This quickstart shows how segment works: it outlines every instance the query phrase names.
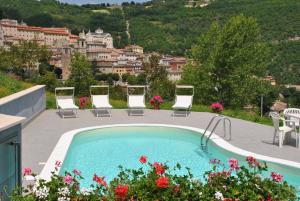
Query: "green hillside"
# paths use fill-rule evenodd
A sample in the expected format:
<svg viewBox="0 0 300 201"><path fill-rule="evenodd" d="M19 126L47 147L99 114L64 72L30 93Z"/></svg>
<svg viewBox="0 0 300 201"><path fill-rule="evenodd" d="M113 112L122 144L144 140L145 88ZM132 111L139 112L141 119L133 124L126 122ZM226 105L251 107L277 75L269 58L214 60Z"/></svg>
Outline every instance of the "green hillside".
<svg viewBox="0 0 300 201"><path fill-rule="evenodd" d="M180 55L188 54L191 47L202 33L206 31L212 22L216 20L222 23L229 19L230 17L242 14L256 18L260 26L263 38L270 43L273 49L273 59L269 65L269 71L276 76L279 82L284 83L300 83L300 76L297 75L289 76L290 72L299 67L299 60L295 57L300 54L300 45L299 41L289 41L290 39L300 35L300 0L215 0L209 5L203 8L198 7L194 8L187 8L187 0L156 0L142 4L124 4L123 9L106 7L102 5L85 6L69 5L53 0L0 0L0 18L13 18L27 22L29 25L46 26L65 26L70 28L74 33L78 33L83 29L87 30L89 29L93 30L98 27L102 27L106 31L113 34L115 47L122 47L128 43L137 44L143 46L146 51L154 51L167 54ZM128 40L126 33L126 20L128 20L131 38Z"/></svg>
<svg viewBox="0 0 300 201"><path fill-rule="evenodd" d="M116 46L120 45L121 46L127 44L127 38L125 33L126 25L120 9L108 9L108 12L95 12L95 10L90 9L75 5L64 4L54 0L39 0L41 1L33 0L0 0L0 18L8 18L15 19L26 22L28 25L43 26L69 27L76 35L84 29L86 31L90 29L92 31L99 27L112 34L116 42L115 43Z"/></svg>
<svg viewBox="0 0 300 201"><path fill-rule="evenodd" d="M0 72L0 98L4 97L8 95L12 94L30 87L32 86L32 84L17 80L17 79L8 75L4 74Z"/></svg>

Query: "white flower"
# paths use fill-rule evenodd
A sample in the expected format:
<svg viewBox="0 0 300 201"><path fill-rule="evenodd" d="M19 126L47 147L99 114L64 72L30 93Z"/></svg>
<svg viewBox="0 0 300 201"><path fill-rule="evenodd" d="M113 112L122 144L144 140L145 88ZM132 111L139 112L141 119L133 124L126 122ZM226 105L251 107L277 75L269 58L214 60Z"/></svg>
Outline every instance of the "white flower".
<svg viewBox="0 0 300 201"><path fill-rule="evenodd" d="M33 191L36 197L40 199L44 199L48 197L49 192L49 188L45 187L47 186L40 187L36 187L36 185L33 189Z"/></svg>
<svg viewBox="0 0 300 201"><path fill-rule="evenodd" d="M59 201L70 201L70 198L64 197L60 197L56 200Z"/></svg>
<svg viewBox="0 0 300 201"><path fill-rule="evenodd" d="M81 191L82 194L86 196L90 194L92 191L92 189L90 188L82 188Z"/></svg>
<svg viewBox="0 0 300 201"><path fill-rule="evenodd" d="M59 188L58 190L58 194L62 196L66 196L69 195L70 192L69 191L68 187L63 187L65 188Z"/></svg>
<svg viewBox="0 0 300 201"><path fill-rule="evenodd" d="M203 193L201 192L200 191L199 196L202 196Z"/></svg>
<svg viewBox="0 0 300 201"><path fill-rule="evenodd" d="M224 198L222 193L218 191L214 194L216 199L219 200L223 200Z"/></svg>

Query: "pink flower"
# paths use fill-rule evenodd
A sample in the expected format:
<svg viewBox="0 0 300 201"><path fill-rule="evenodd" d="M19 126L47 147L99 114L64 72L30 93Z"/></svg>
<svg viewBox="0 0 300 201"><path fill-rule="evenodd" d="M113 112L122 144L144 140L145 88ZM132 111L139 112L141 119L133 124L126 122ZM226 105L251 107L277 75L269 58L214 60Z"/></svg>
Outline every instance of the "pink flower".
<svg viewBox="0 0 300 201"><path fill-rule="evenodd" d="M80 175L81 173L78 169L74 169L73 172L75 175Z"/></svg>
<svg viewBox="0 0 300 201"><path fill-rule="evenodd" d="M70 175L66 175L63 179L64 183L68 184L68 185L72 183L73 181L73 179Z"/></svg>
<svg viewBox="0 0 300 201"><path fill-rule="evenodd" d="M163 103L164 102L162 98L160 97L162 96L153 96L149 101L150 104L152 105L157 104L158 105Z"/></svg>
<svg viewBox="0 0 300 201"><path fill-rule="evenodd" d="M30 168L25 168L23 174L25 176L33 174L32 173L32 169Z"/></svg>
<svg viewBox="0 0 300 201"><path fill-rule="evenodd" d="M247 160L248 164L250 167L254 167L259 166L259 162L253 157L252 156L248 156L247 158L246 156L246 162Z"/></svg>
<svg viewBox="0 0 300 201"><path fill-rule="evenodd" d="M61 165L61 161L58 161L58 159L55 163L56 168L60 167Z"/></svg>
<svg viewBox="0 0 300 201"><path fill-rule="evenodd" d="M141 163L146 163L147 161L147 157L143 155L142 155L139 160Z"/></svg>
<svg viewBox="0 0 300 201"><path fill-rule="evenodd" d="M240 168L238 164L238 161L236 159L232 158L230 160L229 158L228 164L229 162L230 170L238 170Z"/></svg>
<svg viewBox="0 0 300 201"><path fill-rule="evenodd" d="M220 164L220 160L216 159L210 159L209 163L215 165Z"/></svg>
<svg viewBox="0 0 300 201"><path fill-rule="evenodd" d="M87 102L87 97L80 97L79 100L80 107L83 108L86 106Z"/></svg>
<svg viewBox="0 0 300 201"><path fill-rule="evenodd" d="M223 111L224 109L223 105L218 102L215 102L210 105L210 109L214 110L213 111L213 112L218 113Z"/></svg>
<svg viewBox="0 0 300 201"><path fill-rule="evenodd" d="M271 175L272 181L278 182L282 182L283 178L283 176L278 173L272 172L271 171Z"/></svg>

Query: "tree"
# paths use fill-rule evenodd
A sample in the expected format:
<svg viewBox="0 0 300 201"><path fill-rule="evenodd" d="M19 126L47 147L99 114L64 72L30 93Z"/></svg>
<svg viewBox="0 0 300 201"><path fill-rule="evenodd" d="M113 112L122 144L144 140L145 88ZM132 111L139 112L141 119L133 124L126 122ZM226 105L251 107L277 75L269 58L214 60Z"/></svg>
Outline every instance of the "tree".
<svg viewBox="0 0 300 201"><path fill-rule="evenodd" d="M24 70L27 74L23 76L26 76L30 78L31 78L33 73L37 71L39 63L43 62L44 61L49 61L49 60L51 56L51 52L44 46L39 45L36 41L22 41L18 44L14 45L12 45L10 49L13 58L12 62L15 68L20 68Z"/></svg>
<svg viewBox="0 0 300 201"><path fill-rule="evenodd" d="M9 51L5 50L4 48L0 48L0 71L8 71L10 67L11 68L13 64L12 60L13 60L12 56Z"/></svg>
<svg viewBox="0 0 300 201"><path fill-rule="evenodd" d="M261 78L266 75L266 68L269 55L269 47L261 40L260 30L255 19L251 17L240 16L233 17L222 27L217 23L212 24L208 32L202 35L197 43L192 49L192 57L194 62L189 64L184 70L182 78L183 82L195 85L196 101L203 103L210 103L213 101L219 101L227 106L241 107L245 105L254 103L259 95L267 92L270 86L265 84Z"/></svg>
<svg viewBox="0 0 300 201"><path fill-rule="evenodd" d="M55 88L59 86L59 83L54 72L47 71L44 75L40 77L39 82L41 84L47 85L46 86L47 90L53 92L54 92Z"/></svg>
<svg viewBox="0 0 300 201"><path fill-rule="evenodd" d="M153 55L149 58L149 62L143 64L143 67L145 71L146 75L146 80L147 82L150 86L150 93L152 96L155 95L159 95L163 97L165 99L171 100L173 98L174 94L174 84L170 81L168 79L168 75L167 71L165 67L159 65L159 63L160 57L157 55ZM142 77L144 75L141 75L141 79Z"/></svg>
<svg viewBox="0 0 300 201"><path fill-rule="evenodd" d="M86 58L86 57L78 53L73 56L71 63L71 73L69 78L66 83L66 85L75 87L75 91L76 95L87 96L89 95L89 87L95 82L93 78L92 72L92 68L91 64Z"/></svg>
<svg viewBox="0 0 300 201"><path fill-rule="evenodd" d="M125 73L127 74L123 74L121 77L121 78L123 82L127 82L127 80L130 75L131 74Z"/></svg>

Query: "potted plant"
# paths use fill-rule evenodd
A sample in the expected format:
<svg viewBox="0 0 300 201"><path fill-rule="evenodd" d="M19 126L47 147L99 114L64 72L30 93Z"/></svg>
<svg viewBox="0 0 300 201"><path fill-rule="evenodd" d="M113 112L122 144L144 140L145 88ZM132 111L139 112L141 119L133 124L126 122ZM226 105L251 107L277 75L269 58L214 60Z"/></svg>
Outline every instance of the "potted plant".
<svg viewBox="0 0 300 201"><path fill-rule="evenodd" d="M155 109L159 110L160 108L160 104L162 104L164 102L162 98L160 97L162 96L153 96L150 100L149 102L154 108Z"/></svg>
<svg viewBox="0 0 300 201"><path fill-rule="evenodd" d="M218 102L215 102L210 105L210 110L211 108L213 112L216 113L221 113L224 109L223 105Z"/></svg>
<svg viewBox="0 0 300 201"><path fill-rule="evenodd" d="M87 104L88 99L86 98L88 97L80 97L79 100L79 105L81 109L84 109Z"/></svg>

